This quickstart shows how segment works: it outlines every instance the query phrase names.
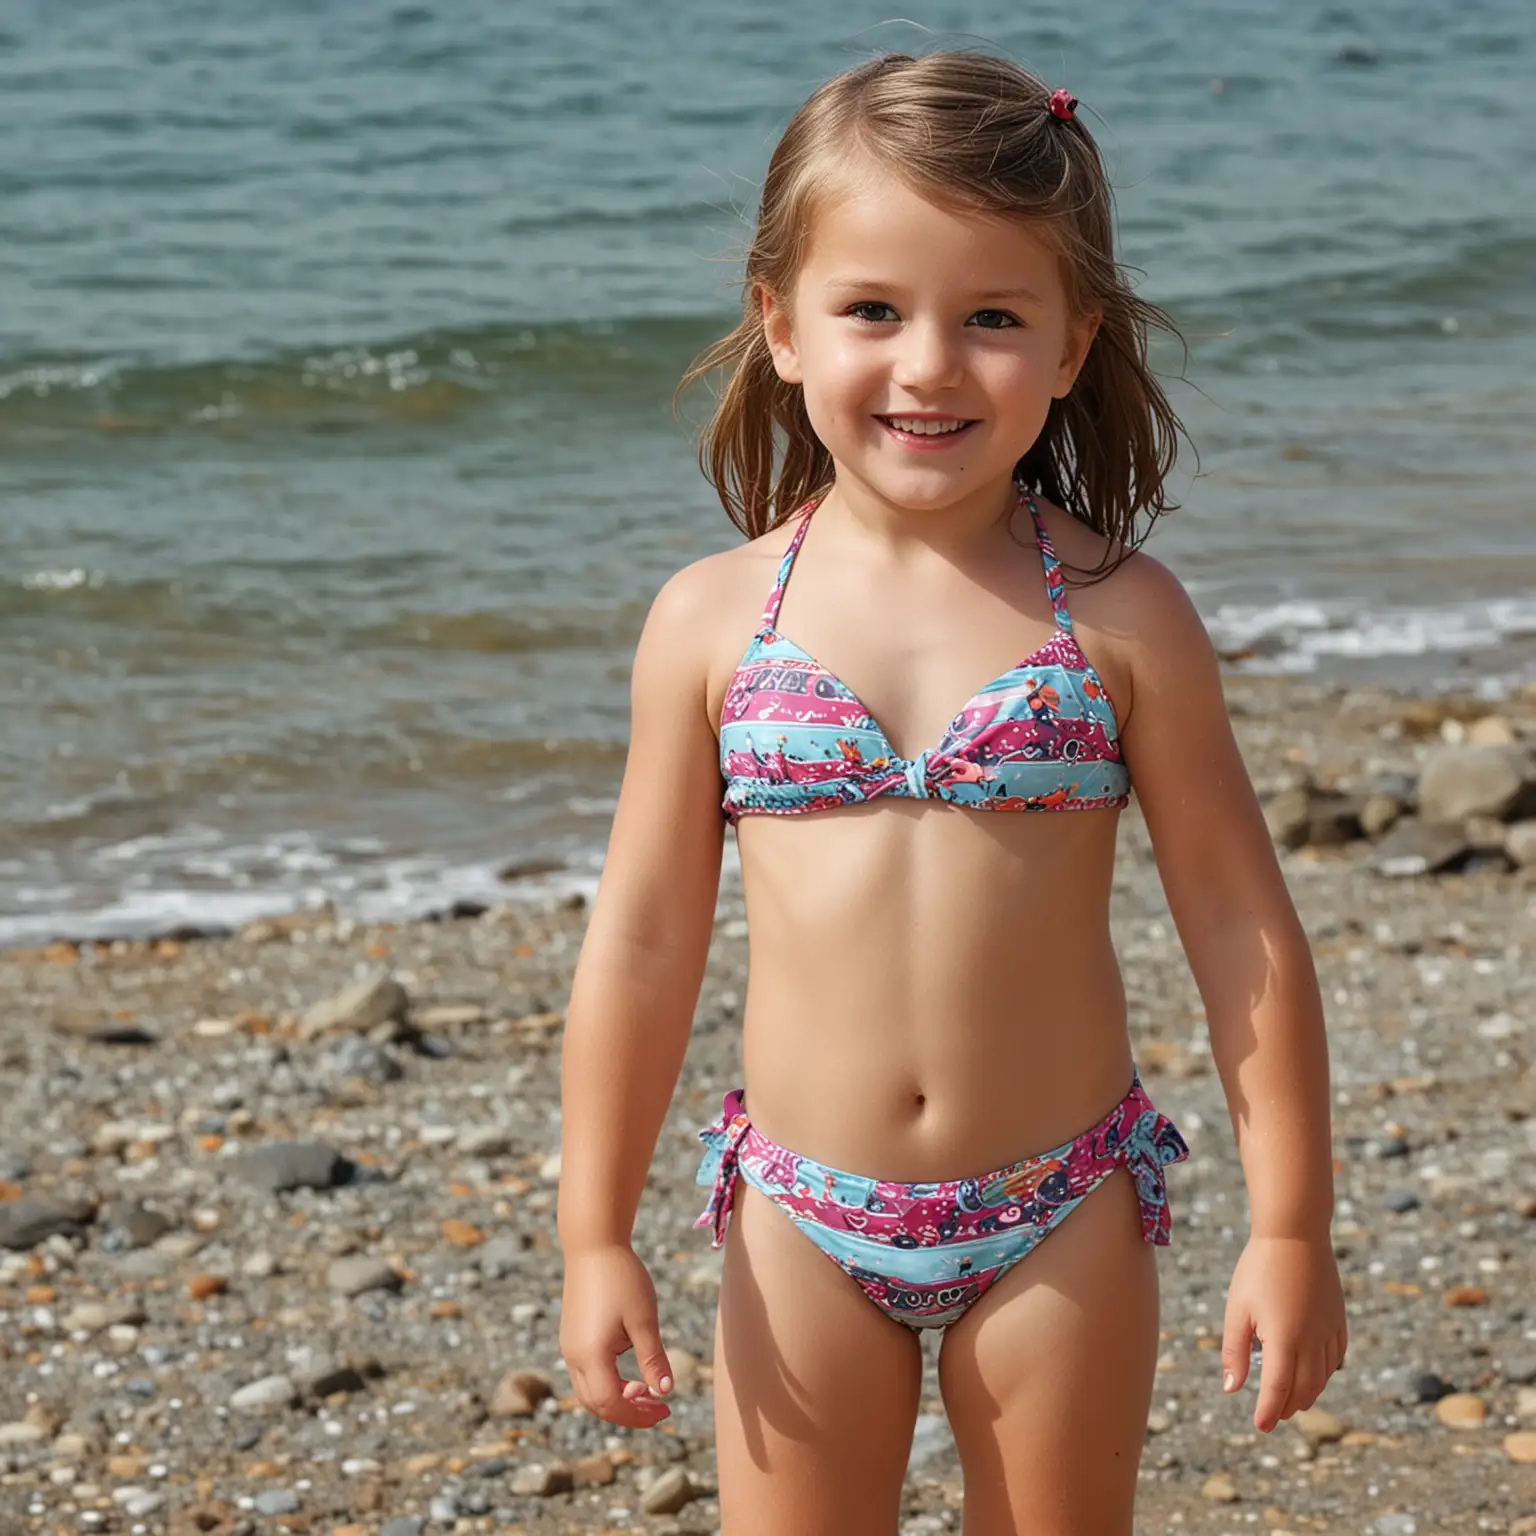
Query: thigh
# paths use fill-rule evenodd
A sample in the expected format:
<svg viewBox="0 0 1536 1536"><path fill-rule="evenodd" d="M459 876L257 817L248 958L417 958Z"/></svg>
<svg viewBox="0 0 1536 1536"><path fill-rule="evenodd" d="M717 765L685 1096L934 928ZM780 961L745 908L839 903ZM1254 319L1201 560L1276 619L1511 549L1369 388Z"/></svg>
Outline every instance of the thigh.
<svg viewBox="0 0 1536 1536"><path fill-rule="evenodd" d="M1155 1249L1142 1240L1137 1194L1128 1172L1112 1173L947 1331L940 1354L941 1387L965 1475L964 1536L1130 1536L1138 1464L1157 1363L1158 1305Z"/></svg>
<svg viewBox="0 0 1536 1536"><path fill-rule="evenodd" d="M714 1365L715 1414L722 1529L731 1536L895 1536L902 1488L921 1388L922 1358L918 1337L880 1312L841 1269L809 1240L777 1206L739 1181L722 1271Z"/></svg>

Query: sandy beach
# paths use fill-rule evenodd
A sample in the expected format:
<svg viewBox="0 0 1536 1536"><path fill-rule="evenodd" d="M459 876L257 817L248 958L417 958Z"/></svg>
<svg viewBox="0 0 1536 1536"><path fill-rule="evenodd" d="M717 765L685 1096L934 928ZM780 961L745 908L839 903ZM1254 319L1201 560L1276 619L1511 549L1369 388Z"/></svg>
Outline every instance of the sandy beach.
<svg viewBox="0 0 1536 1536"><path fill-rule="evenodd" d="M611 1430L575 1405L557 1352L559 1259L554 1233L560 1027L586 910L521 898L405 926L363 926L324 912L255 923L230 936L52 944L0 954L0 1093L0 1531L10 1533L304 1531L330 1536L716 1530L709 1358L719 1259L696 1231L695 1135L736 1077L747 946L739 893L727 884L684 1073L660 1140L635 1239L654 1276L680 1386L671 1421L653 1434ZM1198 996L1167 914L1143 824L1133 810L1123 822L1113 913L1136 1053L1149 1090L1190 1139L1190 1161L1169 1171L1175 1244L1162 1255L1162 1353L1141 1474L1137 1532L1536 1533L1536 1121L1531 1068L1536 866L1521 862L1523 801L1467 816L1441 874L1382 873L1388 837L1403 870L1416 786L1434 754L1478 748L1506 762L1536 742L1536 698L1420 700L1372 688L1233 676L1228 697L1250 771L1273 810L1288 882L1312 942L1328 1009L1336 1099L1337 1245L1351 1313L1350 1357L1312 1414L1265 1437L1252 1430L1254 1389L1223 1397L1217 1356L1224 1292L1247 1225L1242 1181ZM959 1531L962 1486L931 1374L909 1472L903 1533Z"/></svg>

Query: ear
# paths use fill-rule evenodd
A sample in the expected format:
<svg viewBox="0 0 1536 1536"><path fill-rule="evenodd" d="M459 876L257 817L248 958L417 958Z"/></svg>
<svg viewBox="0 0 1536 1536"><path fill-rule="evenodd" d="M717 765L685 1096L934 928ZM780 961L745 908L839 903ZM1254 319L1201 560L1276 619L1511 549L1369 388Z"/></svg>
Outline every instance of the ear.
<svg viewBox="0 0 1536 1536"><path fill-rule="evenodd" d="M1069 394L1084 363L1102 321L1102 310L1096 310L1072 317L1068 323L1066 337L1053 395L1059 399Z"/></svg>
<svg viewBox="0 0 1536 1536"><path fill-rule="evenodd" d="M759 284L758 291L765 337L778 375L785 383L798 384L802 382L798 349L794 339L792 318L788 306L764 284Z"/></svg>

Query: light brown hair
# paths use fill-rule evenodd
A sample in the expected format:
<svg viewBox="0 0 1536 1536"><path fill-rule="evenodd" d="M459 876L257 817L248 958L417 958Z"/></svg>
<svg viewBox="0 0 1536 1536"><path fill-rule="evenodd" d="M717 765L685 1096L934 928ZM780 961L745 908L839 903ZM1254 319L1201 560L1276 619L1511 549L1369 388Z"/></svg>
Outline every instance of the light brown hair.
<svg viewBox="0 0 1536 1536"><path fill-rule="evenodd" d="M786 300L792 294L819 203L854 154L898 175L920 195L957 213L1020 217L1057 252L1072 313L1102 312L1102 320L1070 394L1051 403L1044 427L1015 467L1014 478L1106 537L1115 561L1093 569L1101 577L1144 540L1155 517L1173 507L1166 485L1183 428L1147 362L1148 330L1178 331L1166 313L1136 295L1114 253L1112 194L1100 152L1079 116L1064 121L1050 112L1051 88L1009 60L977 52L941 51L919 57L887 52L822 84L795 114L770 158L742 284L741 323L692 362L673 397L719 369L728 375L698 444L699 461L733 523L750 538L774 527L834 481L834 461L812 431L800 388L777 377L763 327L760 289ZM1140 513L1147 527L1135 536Z"/></svg>

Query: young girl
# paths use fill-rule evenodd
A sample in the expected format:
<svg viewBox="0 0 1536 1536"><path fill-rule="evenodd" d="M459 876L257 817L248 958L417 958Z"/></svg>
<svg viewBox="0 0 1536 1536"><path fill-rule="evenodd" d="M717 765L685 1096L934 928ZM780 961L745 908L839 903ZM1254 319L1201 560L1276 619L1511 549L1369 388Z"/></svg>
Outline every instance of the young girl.
<svg viewBox="0 0 1536 1536"><path fill-rule="evenodd" d="M656 597L634 660L632 742L606 864L572 990L563 1057L562 1348L580 1401L615 1425L655 1426L672 1385L651 1279L630 1243L636 1209L684 1054L712 927L724 830L736 828L750 929L743 1079L702 1135L706 1225L724 1252L713 1369L724 1533L893 1533L919 1397L922 1328L943 1328L939 1381L964 1468L966 1532L1094 1536L1128 1531L1159 1341L1154 1246L1170 1241L1164 1170L1188 1149L1135 1074L1108 917L1117 822L1133 785L1203 1003L1248 1185L1252 1231L1229 1290L1222 1360L1228 1391L1243 1384L1255 1335L1262 1343L1259 1430L1311 1404L1345 1355L1345 1318L1332 1250L1328 1066L1311 958L1228 724L1217 666L1202 623L1176 579L1137 548L1136 521L1162 512L1178 423L1146 363L1146 328L1167 318L1131 293L1113 254L1110 196L1099 155L1070 98L1001 59L968 53L877 57L822 86L791 120L767 170L738 329L699 359L685 383L723 366L729 374L700 457L746 543L681 570ZM622 1381L615 1359L633 1347L644 1381Z"/></svg>

